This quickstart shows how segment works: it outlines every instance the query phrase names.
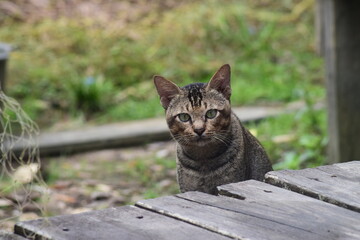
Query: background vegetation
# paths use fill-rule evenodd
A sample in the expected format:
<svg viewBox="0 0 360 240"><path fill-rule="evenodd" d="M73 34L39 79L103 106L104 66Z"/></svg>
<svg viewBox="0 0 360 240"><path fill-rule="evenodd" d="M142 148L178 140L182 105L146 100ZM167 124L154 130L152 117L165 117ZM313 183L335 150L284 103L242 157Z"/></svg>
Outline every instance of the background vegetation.
<svg viewBox="0 0 360 240"><path fill-rule="evenodd" d="M181 85L193 82L206 82L218 67L225 63L232 64L233 106L278 104L301 100L306 101L309 107L306 113L273 119L252 128L260 128L258 132L273 159L298 162L292 167L300 167L299 157L308 147L322 150L311 155L316 163L321 163L324 141L324 113L316 114L310 105L324 97L322 61L314 52L314 35L313 0L290 0L272 1L268 0L218 1L151 1L95 1L1 1L0 30L0 40L13 44L7 88L8 94L21 102L24 109L43 129L61 129L88 123L102 123L138 119L164 115L151 80L154 74L161 74ZM276 133L296 135L290 140L292 152L284 157L273 144L272 138Z"/></svg>
<svg viewBox="0 0 360 240"><path fill-rule="evenodd" d="M315 0L227 0L223 1L157 0L152 1L98 0L85 1L81 0L15 0L0 2L0 41L12 44L14 49L9 62L9 72L6 87L7 94L19 101L24 109L43 131L61 130L67 128L74 128L87 124L96 124L164 116L152 80L153 75L160 74L182 85L192 82L207 82L215 71L224 63L230 63L232 67L233 106L252 105L282 105L296 101L303 101L307 105L302 111L282 115L247 125L262 142L274 164L274 169L312 167L325 163L326 131L326 115L323 109L318 110L313 105L324 99L323 61L315 52L313 7ZM95 190L106 189L117 196L129 196L119 202L123 204L134 201L134 193L142 198L178 192L175 181L173 149L164 154L162 144L153 152L149 146L142 150L151 153L129 158L117 157L116 161L111 161L109 156L101 156L89 164L92 155L78 156L73 159L47 159L48 173L47 179L54 192L72 188L86 192L78 193L82 200ZM75 208L85 204L77 202L73 192L66 192L54 197L54 202L65 202ZM101 179L109 184L122 182L107 188L88 179ZM90 208L96 208L90 204L96 197L89 199ZM49 215L64 213L53 211ZM128 187L133 190L125 192Z"/></svg>

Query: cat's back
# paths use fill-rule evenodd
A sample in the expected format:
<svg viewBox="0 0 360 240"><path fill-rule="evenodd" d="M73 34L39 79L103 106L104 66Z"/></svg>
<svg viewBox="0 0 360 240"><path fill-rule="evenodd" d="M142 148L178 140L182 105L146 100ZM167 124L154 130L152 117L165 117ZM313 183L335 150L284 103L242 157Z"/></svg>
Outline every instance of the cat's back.
<svg viewBox="0 0 360 240"><path fill-rule="evenodd" d="M271 162L264 148L259 141L247 128L243 126L239 118L233 113L233 115L236 120L239 124L232 124L235 128L234 132L241 132L239 137L242 139L242 144L240 144L243 151L242 156L238 156L238 159L243 158L238 162L246 165L246 173L245 180L253 179L263 181L266 173L273 170ZM242 130L238 131L238 129L239 128Z"/></svg>

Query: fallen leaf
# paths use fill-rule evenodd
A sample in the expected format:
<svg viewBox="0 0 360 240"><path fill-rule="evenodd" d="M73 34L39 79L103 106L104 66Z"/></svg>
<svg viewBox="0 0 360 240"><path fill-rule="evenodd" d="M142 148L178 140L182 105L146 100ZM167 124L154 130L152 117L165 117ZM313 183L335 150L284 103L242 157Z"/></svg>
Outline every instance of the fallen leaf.
<svg viewBox="0 0 360 240"><path fill-rule="evenodd" d="M72 203L70 204L76 203L76 199L73 197L65 194L61 194L57 193L59 194L55 194L54 198L59 201L61 201L67 203Z"/></svg>

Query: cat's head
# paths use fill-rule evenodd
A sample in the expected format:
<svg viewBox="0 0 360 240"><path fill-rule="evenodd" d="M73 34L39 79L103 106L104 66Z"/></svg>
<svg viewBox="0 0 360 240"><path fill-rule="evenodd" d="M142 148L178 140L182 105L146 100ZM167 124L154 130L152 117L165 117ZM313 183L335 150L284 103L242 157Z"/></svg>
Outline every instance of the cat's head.
<svg viewBox="0 0 360 240"><path fill-rule="evenodd" d="M160 76L154 76L154 82L162 105L166 111L166 119L171 133L175 139L182 145L196 145L203 146L210 142L219 142L227 144L226 133L228 132L231 120L230 95L231 95L230 80L230 66L227 64L221 67L214 75L208 83L195 83L183 87L179 87L174 83Z"/></svg>

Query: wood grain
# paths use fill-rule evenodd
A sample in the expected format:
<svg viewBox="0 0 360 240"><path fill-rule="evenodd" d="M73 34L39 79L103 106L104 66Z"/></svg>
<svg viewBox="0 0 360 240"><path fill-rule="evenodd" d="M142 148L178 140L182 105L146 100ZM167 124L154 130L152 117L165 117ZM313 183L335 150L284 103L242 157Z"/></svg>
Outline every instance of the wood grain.
<svg viewBox="0 0 360 240"><path fill-rule="evenodd" d="M164 117L159 119L148 119L128 122L116 123L93 127L89 127L68 131L43 133L39 136L34 136L37 141L29 142L28 140L18 141L15 146L11 147L12 151L16 154L22 154L24 147L30 147L29 144L33 147L39 147L41 156L63 155L66 154L103 149L125 147L144 144L155 141L163 141L171 139L170 134ZM242 122L257 121L261 119L284 113L296 111L305 107L304 103L299 102L284 106L276 107L249 107L233 108L233 110L240 118ZM323 104L319 103L314 108L322 108Z"/></svg>
<svg viewBox="0 0 360 240"><path fill-rule="evenodd" d="M267 173L265 177L265 182L294 191L314 198L340 206L355 211L360 212L360 161L354 161L352 162L318 167L318 168L298 170L289 170L275 171Z"/></svg>
<svg viewBox="0 0 360 240"><path fill-rule="evenodd" d="M322 31L324 34L326 75L328 113L328 132L329 136L328 153L328 158L331 163L350 161L356 159L360 159L360 110L360 96L359 98L360 86L359 76L360 70L360 33L359 29L360 15L360 1L356 0L327 0L319 2L322 13Z"/></svg>
<svg viewBox="0 0 360 240"><path fill-rule="evenodd" d="M213 239L228 239L228 238L207 230L148 211L132 206L127 206L123 207L106 209L79 214L58 216L47 219L41 219L17 223L15 227L15 233L24 236L29 236L38 239L75 239L77 240L102 239L106 240L111 239L132 239L136 240L155 239Z"/></svg>
<svg viewBox="0 0 360 240"><path fill-rule="evenodd" d="M216 231L227 236L239 239L341 239L356 237L360 237L360 214L289 191L263 183L254 180L228 185L219 188L221 194L228 196L213 196L198 192L192 192L150 200L144 200L137 203L137 205L199 226L212 231Z"/></svg>
<svg viewBox="0 0 360 240"><path fill-rule="evenodd" d="M25 240L27 239L23 237L18 235L13 234L9 234L1 233L0 231L0 240Z"/></svg>

